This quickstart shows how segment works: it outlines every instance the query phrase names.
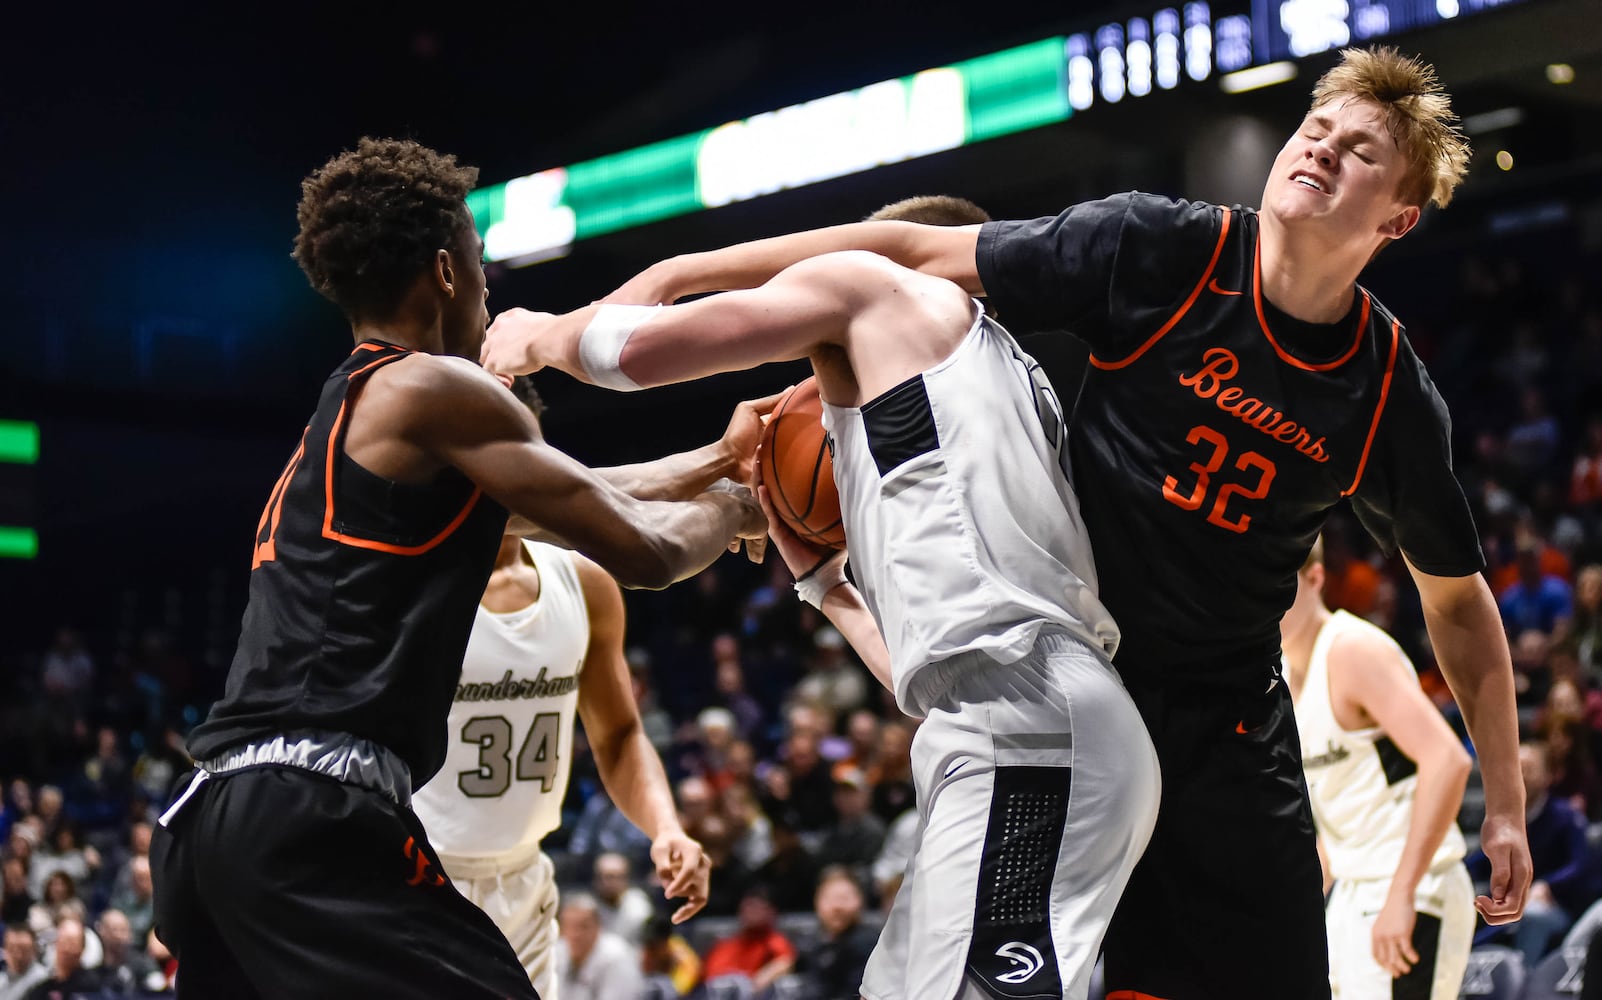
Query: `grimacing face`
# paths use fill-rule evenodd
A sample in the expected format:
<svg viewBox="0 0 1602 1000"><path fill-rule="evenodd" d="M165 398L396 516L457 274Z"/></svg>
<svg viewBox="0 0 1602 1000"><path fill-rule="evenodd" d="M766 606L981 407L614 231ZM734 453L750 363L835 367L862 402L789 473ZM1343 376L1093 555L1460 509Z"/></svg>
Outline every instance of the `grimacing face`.
<svg viewBox="0 0 1602 1000"><path fill-rule="evenodd" d="M1311 111L1277 154L1264 190L1261 210L1290 228L1314 227L1331 243L1357 241L1379 244L1383 239L1401 237L1418 220L1419 208L1405 204L1398 194L1409 165L1386 126L1382 107L1371 100L1339 97Z"/></svg>

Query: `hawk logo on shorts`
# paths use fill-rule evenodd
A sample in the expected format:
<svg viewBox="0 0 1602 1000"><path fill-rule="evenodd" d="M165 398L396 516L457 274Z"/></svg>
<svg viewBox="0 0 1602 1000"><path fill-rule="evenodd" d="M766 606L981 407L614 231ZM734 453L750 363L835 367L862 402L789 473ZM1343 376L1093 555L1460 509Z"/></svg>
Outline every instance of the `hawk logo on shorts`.
<svg viewBox="0 0 1602 1000"><path fill-rule="evenodd" d="M1044 966L1044 961L1039 950L1022 942L1013 941L1005 944L994 953L999 957L1006 958L1019 967L1003 975L997 976L997 981L1013 985L1018 985L1026 982L1038 973Z"/></svg>

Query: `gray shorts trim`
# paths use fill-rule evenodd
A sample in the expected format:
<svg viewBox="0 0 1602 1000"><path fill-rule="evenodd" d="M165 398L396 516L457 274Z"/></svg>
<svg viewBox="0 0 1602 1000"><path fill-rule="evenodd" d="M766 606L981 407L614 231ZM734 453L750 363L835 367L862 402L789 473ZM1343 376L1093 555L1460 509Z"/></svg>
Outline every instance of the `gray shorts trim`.
<svg viewBox="0 0 1602 1000"><path fill-rule="evenodd" d="M218 775L264 765L279 765L299 768L378 793L401 806L409 805L412 788L409 768L393 751L372 741L344 733L315 731L280 735L235 746L217 756L198 763L205 772Z"/></svg>

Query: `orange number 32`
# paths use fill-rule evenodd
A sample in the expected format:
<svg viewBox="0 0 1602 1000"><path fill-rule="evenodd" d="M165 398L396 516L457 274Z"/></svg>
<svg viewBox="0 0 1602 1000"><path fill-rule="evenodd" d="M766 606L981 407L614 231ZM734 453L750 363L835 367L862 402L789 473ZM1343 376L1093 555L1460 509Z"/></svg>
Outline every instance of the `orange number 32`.
<svg viewBox="0 0 1602 1000"><path fill-rule="evenodd" d="M1187 511L1199 510L1206 501L1212 475L1220 471L1228 457L1228 441L1222 434L1207 426L1199 425L1192 428L1186 438L1187 444L1207 446L1211 452L1204 462L1191 462L1190 469L1196 476L1195 485L1187 492L1182 492L1176 478L1172 475L1165 478L1162 491L1168 501ZM1210 523L1236 533L1246 533L1251 521L1251 514L1241 514L1233 520L1226 515L1227 504L1237 494L1248 500L1261 499L1266 496L1276 473L1276 466L1270 459L1252 450L1238 455L1233 467L1242 472L1258 471L1258 480L1252 488L1234 482L1226 483L1218 489L1206 519Z"/></svg>

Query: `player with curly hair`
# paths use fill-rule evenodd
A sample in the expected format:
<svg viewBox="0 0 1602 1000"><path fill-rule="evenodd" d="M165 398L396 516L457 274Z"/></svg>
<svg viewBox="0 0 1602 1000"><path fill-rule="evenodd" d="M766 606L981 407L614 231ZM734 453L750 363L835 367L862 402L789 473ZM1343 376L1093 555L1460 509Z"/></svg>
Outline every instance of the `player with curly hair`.
<svg viewBox="0 0 1602 1000"><path fill-rule="evenodd" d="M725 477L748 478L764 403L742 404L721 442L654 463L603 472L586 468L545 443L534 414L476 362L488 319L481 242L464 201L478 171L412 141L365 138L304 180L294 254L314 288L338 305L351 324L355 348L325 381L320 400L269 498L256 530L248 607L224 694L190 736L189 751L199 763L163 816L152 846L158 936L180 959L179 988L196 997L534 997L529 978L494 922L453 887L410 804L411 794L441 768L450 735L445 728L475 614L506 529L541 530L580 551L626 586L659 588L702 569L738 538L763 535L767 523L752 495ZM662 863L669 895L683 893L696 879L697 856Z"/></svg>

